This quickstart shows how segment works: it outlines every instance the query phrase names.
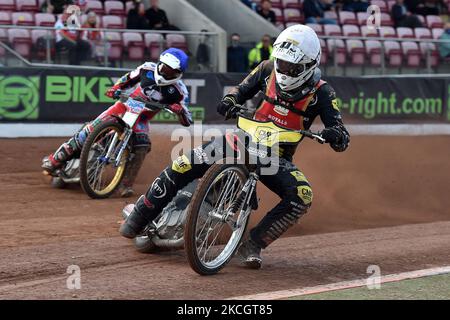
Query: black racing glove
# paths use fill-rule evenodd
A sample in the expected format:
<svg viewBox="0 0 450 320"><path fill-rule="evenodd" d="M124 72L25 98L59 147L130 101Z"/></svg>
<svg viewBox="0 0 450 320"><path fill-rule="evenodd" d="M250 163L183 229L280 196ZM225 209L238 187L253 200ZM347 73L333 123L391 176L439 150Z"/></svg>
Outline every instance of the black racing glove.
<svg viewBox="0 0 450 320"><path fill-rule="evenodd" d="M230 95L226 95L222 100L217 107L217 112L222 115L226 117L226 119L235 118L236 118L236 115L239 110L240 109L236 106L236 102L234 97Z"/></svg>
<svg viewBox="0 0 450 320"><path fill-rule="evenodd" d="M349 142L349 135L348 133L343 126L338 126L334 127L328 127L322 130L321 136L325 139L325 142L330 144L330 145L335 151L340 152L344 151L348 146Z"/></svg>

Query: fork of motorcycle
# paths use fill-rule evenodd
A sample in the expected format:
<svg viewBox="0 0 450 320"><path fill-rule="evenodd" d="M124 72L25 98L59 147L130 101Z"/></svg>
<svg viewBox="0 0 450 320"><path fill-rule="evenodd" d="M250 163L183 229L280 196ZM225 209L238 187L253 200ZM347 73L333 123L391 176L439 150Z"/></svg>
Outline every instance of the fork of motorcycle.
<svg viewBox="0 0 450 320"><path fill-rule="evenodd" d="M115 165L116 167L120 166L121 158L122 160L122 155L125 149L128 144L130 138L133 132L132 129L128 128L125 128L125 132L123 134L121 138L122 139L119 146L119 151L115 159Z"/></svg>

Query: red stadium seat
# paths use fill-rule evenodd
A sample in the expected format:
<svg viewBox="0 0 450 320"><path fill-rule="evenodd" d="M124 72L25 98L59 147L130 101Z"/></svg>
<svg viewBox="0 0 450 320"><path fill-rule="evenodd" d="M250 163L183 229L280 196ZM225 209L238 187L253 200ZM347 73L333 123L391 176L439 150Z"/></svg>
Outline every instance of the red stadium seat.
<svg viewBox="0 0 450 320"><path fill-rule="evenodd" d="M422 24L424 26L426 26L427 25L425 17L422 15L416 15L419 20Z"/></svg>
<svg viewBox="0 0 450 320"><path fill-rule="evenodd" d="M357 20L359 25L362 26L366 26L367 24L367 20L370 15L368 13L364 12L358 12L357 15Z"/></svg>
<svg viewBox="0 0 450 320"><path fill-rule="evenodd" d="M432 32L433 39L439 39L442 34L443 34L444 30L443 28L434 28L433 27Z"/></svg>
<svg viewBox="0 0 450 320"><path fill-rule="evenodd" d="M107 32L106 31L105 36L107 40L110 44L111 46L109 50L108 58L113 61L121 60L122 58L123 47L121 34L118 32Z"/></svg>
<svg viewBox="0 0 450 320"><path fill-rule="evenodd" d="M35 25L34 18L32 14L31 13L23 12L15 12L11 14L12 22L14 25L33 26Z"/></svg>
<svg viewBox="0 0 450 320"><path fill-rule="evenodd" d="M428 28L443 28L444 24L440 16L433 15L429 15L427 16L426 17L426 23L427 21Z"/></svg>
<svg viewBox="0 0 450 320"><path fill-rule="evenodd" d="M365 50L363 42L360 40L355 40L351 39L346 41L347 47L347 52L349 55L351 59L351 63L354 65L364 65L365 63Z"/></svg>
<svg viewBox="0 0 450 320"><path fill-rule="evenodd" d="M381 13L381 26L394 26L394 24L392 20L390 15L387 13Z"/></svg>
<svg viewBox="0 0 450 320"><path fill-rule="evenodd" d="M341 36L342 34L341 27L337 25L327 24L326 24L322 27L324 27L324 34L328 36Z"/></svg>
<svg viewBox="0 0 450 320"><path fill-rule="evenodd" d="M295 22L296 23L301 23L303 20L300 11L297 9L293 9L289 8L284 10L284 19L285 23Z"/></svg>
<svg viewBox="0 0 450 320"><path fill-rule="evenodd" d="M8 12L0 12L0 25L11 25L12 23L11 14Z"/></svg>
<svg viewBox="0 0 450 320"><path fill-rule="evenodd" d="M55 24L56 20L54 15L49 13L36 13L35 16L35 22L36 26L46 26L53 27Z"/></svg>
<svg viewBox="0 0 450 320"><path fill-rule="evenodd" d="M282 4L281 0L271 0L272 8L272 9L275 8L281 8L283 7Z"/></svg>
<svg viewBox="0 0 450 320"><path fill-rule="evenodd" d="M395 30L397 31L397 36L400 38L411 38L411 39L415 38L413 29L405 27L399 27Z"/></svg>
<svg viewBox="0 0 450 320"><path fill-rule="evenodd" d="M284 8L288 8L301 9L302 7L302 2L301 4L300 0L282 0L282 5Z"/></svg>
<svg viewBox="0 0 450 320"><path fill-rule="evenodd" d="M106 15L102 17L102 26L107 29L123 29L124 27L123 19L121 17L110 15Z"/></svg>
<svg viewBox="0 0 450 320"><path fill-rule="evenodd" d="M157 61L164 47L164 39L162 35L161 34L149 33L148 33L144 35L144 37L145 47L148 48L150 55L150 60L153 61Z"/></svg>
<svg viewBox="0 0 450 320"><path fill-rule="evenodd" d="M370 29L367 25L363 25L360 27L361 35L364 37L377 37L379 36L378 31L375 27L370 27Z"/></svg>
<svg viewBox="0 0 450 320"><path fill-rule="evenodd" d="M30 12L39 12L39 8L37 0L16 0L16 9L17 11Z"/></svg>
<svg viewBox="0 0 450 320"><path fill-rule="evenodd" d="M356 25L344 25L342 28L343 35L345 36L352 37L352 36L356 37L361 36L360 30L358 26Z"/></svg>
<svg viewBox="0 0 450 320"><path fill-rule="evenodd" d="M429 65L432 67L436 67L439 63L439 53L437 49L436 44L428 42L420 42L419 45L421 53L425 61L425 65L427 66L427 59L429 59Z"/></svg>
<svg viewBox="0 0 450 320"><path fill-rule="evenodd" d="M382 37L389 38L393 38L397 37L395 29L393 27L385 26L379 29L380 36Z"/></svg>
<svg viewBox="0 0 450 320"><path fill-rule="evenodd" d="M384 44L386 56L388 60L388 64L393 67L400 67L402 64L402 53L400 45L397 41L385 41Z"/></svg>
<svg viewBox="0 0 450 320"><path fill-rule="evenodd" d="M336 59L335 62L338 65L342 65L346 64L346 46L343 40L337 39L328 39L327 42L327 47L330 57L333 57L333 60Z"/></svg>
<svg viewBox="0 0 450 320"><path fill-rule="evenodd" d="M144 58L144 42L142 36L142 34L133 32L126 32L124 33L123 34L123 44L126 49L127 47L128 54L128 58L131 60L135 60L142 61Z"/></svg>
<svg viewBox="0 0 450 320"><path fill-rule="evenodd" d="M318 36L320 36L324 35L323 26L319 24L305 24L314 30Z"/></svg>
<svg viewBox="0 0 450 320"><path fill-rule="evenodd" d="M123 2L119 1L105 1L104 4L105 15L115 15L124 16L126 15L125 10L125 8Z"/></svg>
<svg viewBox="0 0 450 320"><path fill-rule="evenodd" d="M432 35L430 29L426 28L416 28L414 29L415 37L418 39L432 39Z"/></svg>
<svg viewBox="0 0 450 320"><path fill-rule="evenodd" d="M275 14L277 23L278 22L282 22L283 23L285 22L284 19L283 11L279 8L272 8L272 10Z"/></svg>
<svg viewBox="0 0 450 320"><path fill-rule="evenodd" d="M19 53L21 55L26 58L29 58L31 54L31 39L29 31L25 29L9 29L8 32L8 39L13 49Z"/></svg>
<svg viewBox="0 0 450 320"><path fill-rule="evenodd" d="M127 15L130 10L134 8L134 2L132 1L127 1L125 4L125 11L126 11L125 15Z"/></svg>
<svg viewBox="0 0 450 320"><path fill-rule="evenodd" d="M96 13L96 14L103 15L104 13L104 11L103 6L101 1L93 0L88 0L87 2L86 0L86 5L84 10L85 12L92 11Z"/></svg>
<svg viewBox="0 0 450 320"><path fill-rule="evenodd" d="M355 13L347 11L341 11L339 14L339 23L342 25L348 24L353 25L357 25L358 23Z"/></svg>
<svg viewBox="0 0 450 320"><path fill-rule="evenodd" d="M5 12L5 11L9 12L13 12L17 10L16 9L15 0L1 0L0 3L0 11Z"/></svg>
<svg viewBox="0 0 450 320"><path fill-rule="evenodd" d="M421 56L421 52L417 43L415 42L406 41L401 43L402 51L405 58L406 56L407 62L407 66L410 67L418 67L420 66Z"/></svg>
<svg viewBox="0 0 450 320"><path fill-rule="evenodd" d="M387 4L384 0L373 0L372 2L371 0L371 5L377 5L380 9L381 12L388 13L390 12L389 8Z"/></svg>
<svg viewBox="0 0 450 320"><path fill-rule="evenodd" d="M184 35L176 34L167 34L166 37L166 44L168 48L171 47L173 47L181 49L185 51L186 53L188 50L188 48L185 36Z"/></svg>
<svg viewBox="0 0 450 320"><path fill-rule="evenodd" d="M381 42L376 40L367 40L365 41L366 53L369 59L371 65L376 66L380 66L381 64Z"/></svg>

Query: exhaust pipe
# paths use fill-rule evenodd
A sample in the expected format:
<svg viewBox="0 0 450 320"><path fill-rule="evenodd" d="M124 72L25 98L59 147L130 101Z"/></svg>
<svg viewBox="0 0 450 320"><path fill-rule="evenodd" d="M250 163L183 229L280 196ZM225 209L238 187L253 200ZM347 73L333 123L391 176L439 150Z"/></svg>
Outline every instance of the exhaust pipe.
<svg viewBox="0 0 450 320"><path fill-rule="evenodd" d="M156 236L152 238L152 241L155 245L159 247L176 248L182 248L184 245L184 238L182 237L179 239L162 239Z"/></svg>

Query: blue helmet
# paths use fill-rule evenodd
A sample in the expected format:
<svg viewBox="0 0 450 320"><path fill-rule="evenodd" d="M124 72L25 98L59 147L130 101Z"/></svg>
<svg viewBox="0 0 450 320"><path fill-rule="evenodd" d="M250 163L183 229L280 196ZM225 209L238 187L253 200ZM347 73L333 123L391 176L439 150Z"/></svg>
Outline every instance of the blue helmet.
<svg viewBox="0 0 450 320"><path fill-rule="evenodd" d="M188 57L185 52L179 49L175 48L170 48L161 53L160 57L159 62L154 73L157 85L168 85L176 82L181 78L183 73L187 70L188 66Z"/></svg>

